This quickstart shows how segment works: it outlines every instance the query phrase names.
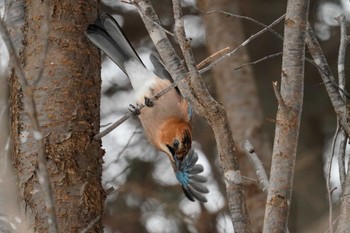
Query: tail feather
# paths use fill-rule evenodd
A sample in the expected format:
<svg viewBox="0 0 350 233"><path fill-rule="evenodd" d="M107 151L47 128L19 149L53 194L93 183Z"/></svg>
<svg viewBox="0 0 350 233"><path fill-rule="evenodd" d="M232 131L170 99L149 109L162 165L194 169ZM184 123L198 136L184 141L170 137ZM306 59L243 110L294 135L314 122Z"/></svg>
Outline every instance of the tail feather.
<svg viewBox="0 0 350 233"><path fill-rule="evenodd" d="M143 64L136 52L124 34L121 28L118 24L114 18L106 14L101 16L96 20L94 24L89 25L86 31L87 37L99 48L107 54L120 68L126 74L125 63L131 59L134 59L138 61Z"/></svg>

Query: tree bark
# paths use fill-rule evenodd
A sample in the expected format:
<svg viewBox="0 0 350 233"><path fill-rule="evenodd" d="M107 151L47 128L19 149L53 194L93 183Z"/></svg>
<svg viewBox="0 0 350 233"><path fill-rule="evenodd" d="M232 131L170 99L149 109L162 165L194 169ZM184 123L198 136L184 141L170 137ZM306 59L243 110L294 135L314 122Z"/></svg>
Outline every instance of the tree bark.
<svg viewBox="0 0 350 233"><path fill-rule="evenodd" d="M289 0L287 6L287 10L285 22L283 52L281 78L281 92L279 92L276 82L274 88L278 102L278 109L276 119L276 127L274 144L267 203L266 207L263 232L286 232L290 207L294 173L295 161L298 143L300 121L303 103L304 81L305 36L307 27L309 1L298 0L294 1Z"/></svg>
<svg viewBox="0 0 350 233"><path fill-rule="evenodd" d="M339 221L336 233L345 233L350 232L350 225L349 223L350 215L350 171L348 168L348 172L344 185L344 189L341 198L341 203L340 210Z"/></svg>
<svg viewBox="0 0 350 233"><path fill-rule="evenodd" d="M34 91L34 98L38 115L38 119L44 138L47 163L57 218L59 232L76 232L81 230L102 214L104 197L101 184L102 162L101 142L93 140L93 136L99 131L100 80L100 58L98 50L91 45L86 38L84 32L88 24L93 22L97 15L98 2L93 0L83 1L50 1L49 22L45 21L45 5L40 1L25 1L24 6L24 13L25 25L17 31L23 31L23 45L19 52L26 78L29 84L36 83ZM26 100L17 76L13 71L10 76L11 127L12 153L15 172L18 179L19 197L21 201L21 206L30 224L36 232L44 232L48 231L43 193L39 184L37 174L38 160L37 141L32 132L30 121L24 106ZM39 64L45 47L44 40L48 38L48 52L44 64ZM90 230L94 232L102 232L102 224L99 220ZM45 66L40 80L36 79L41 66ZM43 34L46 23L50 28L49 34Z"/></svg>
<svg viewBox="0 0 350 233"><path fill-rule="evenodd" d="M250 66L246 66L238 70L233 69L250 61L247 51L244 47L224 61L216 65L212 70L212 76L216 86L216 91L218 98L225 108L227 112L234 139L235 139L241 169L243 174L248 177L256 177L256 170L248 161L243 151L241 146L244 141L248 139L252 142L257 153L265 166L265 170L269 168L271 153L270 144L266 135L262 129L264 121L263 114L254 78L253 71ZM244 41L244 33L240 19L232 17L217 12L212 14L202 14L206 30L206 38L209 55L228 46L233 49L239 46ZM247 206L252 225L252 232L261 232L263 222L266 196L259 187L258 183L244 180L244 185L247 201ZM199 0L197 4L201 10L205 11L218 10L224 10L233 14L239 14L239 10L238 1L218 0L214 1L206 0Z"/></svg>

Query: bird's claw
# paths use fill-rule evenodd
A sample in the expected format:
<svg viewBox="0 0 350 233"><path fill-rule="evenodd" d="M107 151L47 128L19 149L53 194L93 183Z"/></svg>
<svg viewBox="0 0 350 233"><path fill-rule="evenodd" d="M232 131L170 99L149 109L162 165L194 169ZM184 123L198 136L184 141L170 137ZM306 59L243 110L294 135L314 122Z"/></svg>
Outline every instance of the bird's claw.
<svg viewBox="0 0 350 233"><path fill-rule="evenodd" d="M141 114L140 109L138 107L131 104L130 103L128 110L129 108L129 110L131 113L132 114L135 116L137 116Z"/></svg>
<svg viewBox="0 0 350 233"><path fill-rule="evenodd" d="M154 102L148 97L145 96L144 99L145 105L148 107L153 107L154 106Z"/></svg>

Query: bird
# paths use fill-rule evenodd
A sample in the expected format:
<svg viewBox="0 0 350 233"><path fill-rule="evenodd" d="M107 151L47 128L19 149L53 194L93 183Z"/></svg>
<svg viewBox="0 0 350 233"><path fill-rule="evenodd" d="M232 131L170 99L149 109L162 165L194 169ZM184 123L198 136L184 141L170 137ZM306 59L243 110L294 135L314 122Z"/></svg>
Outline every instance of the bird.
<svg viewBox="0 0 350 233"><path fill-rule="evenodd" d="M136 107L132 104L130 109L134 114L138 115L148 141L158 150L163 152L168 156L177 179L180 184L185 195L190 201L194 201L207 202L205 194L209 192L205 184L208 179L204 176L198 174L204 171L202 164L197 164L198 159L198 155L192 147L192 123L193 111L191 106L183 97L177 87L171 90L162 96L156 101L152 102L149 97L150 97L171 85L173 81L158 54L153 51L150 55L150 59L156 71L153 72L147 69L131 44L125 35L117 21L111 15L105 14L101 14L93 24L88 25L85 33L88 39L108 56L129 78L133 89L136 101ZM144 104L147 106L139 110L137 106Z"/></svg>

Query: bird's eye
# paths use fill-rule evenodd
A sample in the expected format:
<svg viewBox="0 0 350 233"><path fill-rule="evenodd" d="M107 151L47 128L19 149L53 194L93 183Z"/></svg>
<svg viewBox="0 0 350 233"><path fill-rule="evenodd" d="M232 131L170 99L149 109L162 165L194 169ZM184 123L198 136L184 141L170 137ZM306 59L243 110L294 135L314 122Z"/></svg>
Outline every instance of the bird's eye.
<svg viewBox="0 0 350 233"><path fill-rule="evenodd" d="M172 146L166 145L168 149L173 156L175 155L175 152L174 148L170 147Z"/></svg>
<svg viewBox="0 0 350 233"><path fill-rule="evenodd" d="M180 143L179 140L175 139L173 143L173 145L176 151L178 148Z"/></svg>

